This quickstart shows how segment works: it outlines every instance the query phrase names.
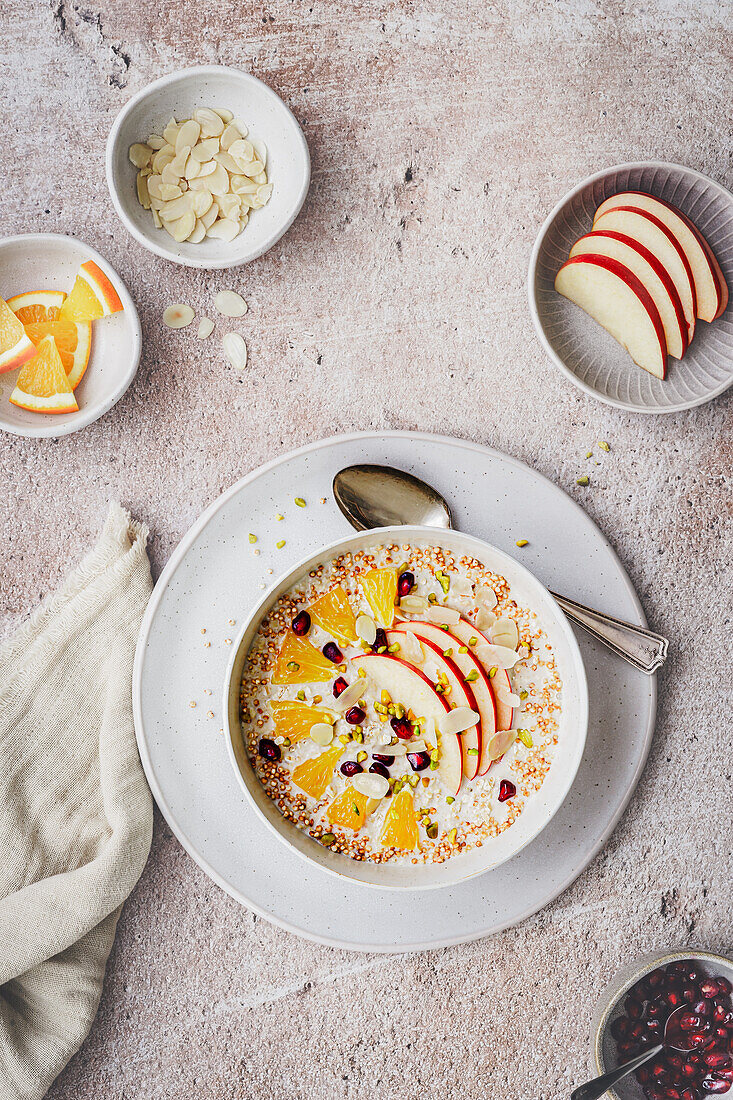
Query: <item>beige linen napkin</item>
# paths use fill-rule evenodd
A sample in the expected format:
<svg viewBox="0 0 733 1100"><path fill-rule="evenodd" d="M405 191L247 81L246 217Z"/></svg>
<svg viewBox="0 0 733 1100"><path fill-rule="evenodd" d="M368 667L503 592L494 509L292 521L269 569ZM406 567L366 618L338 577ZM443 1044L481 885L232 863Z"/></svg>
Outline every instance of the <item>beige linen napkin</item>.
<svg viewBox="0 0 733 1100"><path fill-rule="evenodd" d="M152 585L146 551L147 532L118 505L112 505L98 545L0 652L0 1100L38 1100L82 1043L96 1014L120 908L140 876L151 846L152 802L138 757L133 726L131 682L135 641Z"/></svg>

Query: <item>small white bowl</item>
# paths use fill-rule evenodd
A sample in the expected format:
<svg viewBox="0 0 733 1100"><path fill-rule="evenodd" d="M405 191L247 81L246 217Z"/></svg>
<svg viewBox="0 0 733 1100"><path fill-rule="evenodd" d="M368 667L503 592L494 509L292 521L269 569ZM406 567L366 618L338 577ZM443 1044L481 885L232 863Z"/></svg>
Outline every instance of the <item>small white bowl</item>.
<svg viewBox="0 0 733 1100"><path fill-rule="evenodd" d="M594 1012L591 1031L591 1072L595 1075L603 1075L618 1065L615 1042L611 1034L611 1023L622 1013L624 1000L631 987L647 974L658 967L664 967L673 962L690 960L699 962L703 971L711 977L722 976L733 982L733 959L704 950L691 948L684 948L677 950L671 949L645 956L623 968L604 989ZM634 1076L630 1075L604 1094L611 1100L644 1100L643 1090Z"/></svg>
<svg viewBox="0 0 733 1100"><path fill-rule="evenodd" d="M242 628L226 673L222 712L225 716L228 753L238 781L247 800L277 837L309 862L350 881L382 889L420 890L452 885L485 872L513 857L542 831L561 806L572 785L584 751L588 718L587 684L581 655L570 625L548 591L531 573L509 556L468 534L425 527L400 526L370 530L339 540L297 564L264 596ZM258 627L279 597L318 565L346 552L354 553L378 544L393 541L425 548L439 545L453 552L458 559L465 554L480 559L486 567L508 579L517 598L535 610L554 647L558 667L563 678L563 708L560 742L552 765L540 791L535 792L512 827L474 850L454 856L442 864L411 865L381 864L355 860L328 849L284 818L266 793L252 767L243 742L240 720L240 685L244 663Z"/></svg>
<svg viewBox="0 0 733 1100"><path fill-rule="evenodd" d="M533 248L528 275L529 306L535 329L549 357L577 387L610 405L642 413L669 413L685 410L711 400L733 384L733 297L724 315L710 324L700 321L683 360L669 359L667 378L660 380L635 365L625 349L577 306L554 291L554 278L576 240L592 228L593 214L602 201L621 190L645 191L678 206L695 224L708 241L720 263L729 286L733 289L733 195L722 186L697 172L680 165L658 162L641 162L615 165L583 180L558 202L541 228Z"/></svg>
<svg viewBox="0 0 733 1100"><path fill-rule="evenodd" d="M48 289L70 291L81 263L93 259L110 279L123 304L123 311L93 322L91 355L87 369L75 392L80 411L58 414L33 412L16 407L9 401L19 370L0 374L0 428L17 435L32 437L60 437L77 431L101 417L121 398L133 380L139 364L142 343L139 317L131 297L119 276L104 258L88 245L67 236L51 234L29 234L0 239L0 295L5 299L22 292Z"/></svg>
<svg viewBox="0 0 733 1100"><path fill-rule="evenodd" d="M106 144L106 174L111 197L118 215L132 236L149 251L181 265L210 270L232 268L260 257L282 237L295 220L307 195L310 178L310 160L307 143L295 116L275 92L257 78L245 72L222 66L204 66L178 71L158 79L134 96L117 116ZM253 212L244 230L231 243L207 238L199 243L176 243L165 230L155 228L151 214L139 204L136 191L137 170L128 159L129 147L136 142L145 142L151 133L160 134L172 116L179 120L191 117L195 108L227 108L248 127L250 136L260 139L266 144L268 181L273 183L272 197L262 209Z"/></svg>

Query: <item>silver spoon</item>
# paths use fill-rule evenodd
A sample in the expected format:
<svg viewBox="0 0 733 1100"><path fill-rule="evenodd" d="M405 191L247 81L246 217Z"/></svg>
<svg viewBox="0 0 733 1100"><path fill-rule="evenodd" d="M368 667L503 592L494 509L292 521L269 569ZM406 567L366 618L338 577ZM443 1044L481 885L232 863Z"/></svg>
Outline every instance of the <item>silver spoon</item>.
<svg viewBox="0 0 733 1100"><path fill-rule="evenodd" d="M443 497L429 485L410 474L393 468L376 465L354 465L339 471L333 479L333 490L336 501L343 514L356 530L395 525L421 525L449 529L452 525L451 511ZM553 597L571 621L583 628L617 654L648 675L653 674L665 662L669 642L661 635L599 612L553 592Z"/></svg>
<svg viewBox="0 0 733 1100"><path fill-rule="evenodd" d="M586 1083L574 1090L571 1094L570 1100L599 1100L609 1090L621 1080L655 1057L666 1048L683 1053L688 1053L703 1043L692 1044L687 1038L686 1034L679 1026L679 1016L690 1008L686 1003L671 1013L665 1026L663 1042L650 1048L634 1058L613 1070Z"/></svg>

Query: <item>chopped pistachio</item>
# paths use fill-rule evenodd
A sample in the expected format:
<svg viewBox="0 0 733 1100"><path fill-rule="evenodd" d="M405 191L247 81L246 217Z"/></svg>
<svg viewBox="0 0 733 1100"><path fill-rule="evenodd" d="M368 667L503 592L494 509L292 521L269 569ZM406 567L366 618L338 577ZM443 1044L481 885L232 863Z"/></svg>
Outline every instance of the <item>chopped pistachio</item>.
<svg viewBox="0 0 733 1100"><path fill-rule="evenodd" d="M391 703L387 705L387 713L392 717L396 716L396 706Z"/></svg>
<svg viewBox="0 0 733 1100"><path fill-rule="evenodd" d="M359 677L366 678L366 670L362 668L359 668L357 674Z"/></svg>
<svg viewBox="0 0 733 1100"><path fill-rule="evenodd" d="M529 731L525 729L521 729L517 731L517 735L520 741L528 748L533 748L533 740L531 735Z"/></svg>
<svg viewBox="0 0 733 1100"><path fill-rule="evenodd" d="M526 547L529 544L527 539L520 539L516 541L516 546L520 548Z"/></svg>
<svg viewBox="0 0 733 1100"><path fill-rule="evenodd" d="M343 673L347 671L347 664L343 663L336 666L339 672Z"/></svg>
<svg viewBox="0 0 733 1100"><path fill-rule="evenodd" d="M603 440L598 442L598 446L605 452L610 452L610 446L607 441Z"/></svg>
<svg viewBox="0 0 733 1100"><path fill-rule="evenodd" d="M338 737L338 741L344 746L348 745L350 741L350 737L346 734L343 734Z"/></svg>
<svg viewBox="0 0 733 1100"><path fill-rule="evenodd" d="M589 486L589 476L584 475L576 479L576 483L581 486Z"/></svg>
<svg viewBox="0 0 733 1100"><path fill-rule="evenodd" d="M430 764L430 766L429 764L431 770L437 770L439 766L439 762L436 760L432 760L431 758Z"/></svg>
<svg viewBox="0 0 733 1100"><path fill-rule="evenodd" d="M356 758L357 763L361 763L368 759L368 754L364 751L358 751Z"/></svg>
<svg viewBox="0 0 733 1100"><path fill-rule="evenodd" d="M449 648L443 651L443 656L446 657L452 657L453 655L453 648Z"/></svg>
<svg viewBox="0 0 733 1100"><path fill-rule="evenodd" d="M322 702L323 697L319 694L316 695L315 694L312 701L314 705L315 705L321 702Z"/></svg>
<svg viewBox="0 0 733 1100"><path fill-rule="evenodd" d="M427 836L431 839L436 839L439 831L439 827L437 822L432 822L426 826L426 832Z"/></svg>
<svg viewBox="0 0 733 1100"><path fill-rule="evenodd" d="M521 691L520 689L519 696L520 700L525 701L528 697L528 692L526 689L522 689Z"/></svg>
<svg viewBox="0 0 733 1100"><path fill-rule="evenodd" d="M399 643L395 642L387 647L387 653L396 653L400 651L401 647Z"/></svg>
<svg viewBox="0 0 733 1100"><path fill-rule="evenodd" d="M286 544L286 540L282 539L283 540L279 540L276 544L276 547L279 549L283 548Z"/></svg>
<svg viewBox="0 0 733 1100"><path fill-rule="evenodd" d="M375 710L380 714L383 714L387 712L387 709L385 704L379 702L375 702L374 705Z"/></svg>
<svg viewBox="0 0 733 1100"><path fill-rule="evenodd" d="M419 782L420 777L417 774L410 776L408 780L409 784L412 788L416 788Z"/></svg>
<svg viewBox="0 0 733 1100"><path fill-rule="evenodd" d="M380 700L382 704L388 704L392 702L391 696L387 690L383 689L380 696Z"/></svg>
<svg viewBox="0 0 733 1100"><path fill-rule="evenodd" d="M305 693L302 689L297 692L297 699L300 701L305 701Z"/></svg>
<svg viewBox="0 0 733 1100"><path fill-rule="evenodd" d="M363 743L364 737L363 732L352 731L354 741L358 743Z"/></svg>
<svg viewBox="0 0 733 1100"><path fill-rule="evenodd" d="M377 652L378 654L382 654L386 651L387 647L385 646L381 646L377 648Z"/></svg>
<svg viewBox="0 0 733 1100"><path fill-rule="evenodd" d="M281 514L277 514L275 518L276 518L277 521L282 521L284 518L285 517Z"/></svg>
<svg viewBox="0 0 733 1100"><path fill-rule="evenodd" d="M335 842L336 838L333 833L327 833L322 835L320 839L322 844L329 847Z"/></svg>
<svg viewBox="0 0 733 1100"><path fill-rule="evenodd" d="M351 730L352 734L362 734L363 732L363 727L360 725L354 725Z"/></svg>
<svg viewBox="0 0 733 1100"><path fill-rule="evenodd" d="M460 646L458 652L462 654L464 654L468 653L468 647L466 646Z"/></svg>
<svg viewBox="0 0 733 1100"><path fill-rule="evenodd" d="M594 452L590 451L588 453L587 451L586 458L588 459L593 457L593 453Z"/></svg>
<svg viewBox="0 0 733 1100"><path fill-rule="evenodd" d="M451 844L455 844L457 839L457 829L453 828L448 835L448 839Z"/></svg>
<svg viewBox="0 0 733 1100"><path fill-rule="evenodd" d="M400 719L404 718L406 715L405 707L401 704L397 704L395 708L395 716Z"/></svg>
<svg viewBox="0 0 733 1100"><path fill-rule="evenodd" d="M291 742L289 738L284 738L282 743L283 747L287 748L291 747Z"/></svg>
<svg viewBox="0 0 733 1100"><path fill-rule="evenodd" d="M427 598L429 603L433 604L437 603L437 597L435 593L432 592L428 594Z"/></svg>
<svg viewBox="0 0 733 1100"><path fill-rule="evenodd" d="M289 661L286 666L287 671L294 672L299 670L300 666L298 662L293 661Z"/></svg>
<svg viewBox="0 0 733 1100"><path fill-rule="evenodd" d="M477 680L479 675L477 669L472 669L469 673L465 678L465 682L473 682Z"/></svg>
<svg viewBox="0 0 733 1100"><path fill-rule="evenodd" d="M448 624L438 624L440 629L441 629L447 633L449 631L449 627Z"/></svg>
<svg viewBox="0 0 733 1100"><path fill-rule="evenodd" d="M474 646L478 644L478 637L474 636L473 636L469 638L469 646Z"/></svg>
<svg viewBox="0 0 733 1100"><path fill-rule="evenodd" d="M489 678L493 678L496 674L498 670L498 666L492 666L489 670Z"/></svg>
<svg viewBox="0 0 733 1100"><path fill-rule="evenodd" d="M409 562L402 562L397 569L397 573L398 577L409 569Z"/></svg>
<svg viewBox="0 0 733 1100"><path fill-rule="evenodd" d="M439 582L444 594L448 593L450 585L450 576L442 571L436 571L436 578Z"/></svg>
<svg viewBox="0 0 733 1100"><path fill-rule="evenodd" d="M248 537L250 543L253 544L257 542L257 537L254 533L250 533Z"/></svg>
<svg viewBox="0 0 733 1100"><path fill-rule="evenodd" d="M359 816L360 812L358 805L356 803L352 803L352 809L354 813L358 816Z"/></svg>
<svg viewBox="0 0 733 1100"><path fill-rule="evenodd" d="M455 802L455 797L453 796L447 796L446 798L446 802L449 806Z"/></svg>
<svg viewBox="0 0 733 1100"><path fill-rule="evenodd" d="M302 508L306 507L306 501L301 497L294 498L294 502L297 506Z"/></svg>
<svg viewBox="0 0 733 1100"><path fill-rule="evenodd" d="M478 756L478 749L474 748L471 748L467 750L467 754L470 756Z"/></svg>

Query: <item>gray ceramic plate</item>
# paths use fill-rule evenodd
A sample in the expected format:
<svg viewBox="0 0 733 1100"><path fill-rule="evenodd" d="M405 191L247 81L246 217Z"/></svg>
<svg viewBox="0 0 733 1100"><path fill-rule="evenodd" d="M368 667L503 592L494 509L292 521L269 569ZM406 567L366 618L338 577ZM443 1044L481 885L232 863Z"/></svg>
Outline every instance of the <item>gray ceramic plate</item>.
<svg viewBox="0 0 733 1100"><path fill-rule="evenodd" d="M663 382L637 367L619 344L585 313L554 290L554 279L575 241L591 229L594 211L607 198L622 190L646 191L675 205L694 222L712 247L729 285L733 287L733 194L691 168L659 162L621 164L595 174L576 186L557 204L541 228L532 253L528 276L529 303L534 324L545 350L565 374L585 392L613 406L644 413L665 413L679 411L707 402L733 385L733 297L725 313L711 325L701 320L686 354L681 362L670 358L667 376Z"/></svg>

